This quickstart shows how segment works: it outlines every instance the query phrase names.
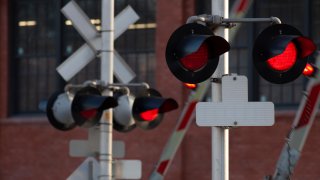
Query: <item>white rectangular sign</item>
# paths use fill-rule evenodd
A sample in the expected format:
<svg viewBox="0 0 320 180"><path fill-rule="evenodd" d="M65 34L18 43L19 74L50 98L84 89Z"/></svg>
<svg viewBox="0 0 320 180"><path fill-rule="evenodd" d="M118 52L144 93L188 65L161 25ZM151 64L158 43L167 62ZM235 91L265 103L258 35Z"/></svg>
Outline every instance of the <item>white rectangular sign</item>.
<svg viewBox="0 0 320 180"><path fill-rule="evenodd" d="M69 155L73 157L81 157L94 156L98 154L99 152L99 148L98 143L95 144L91 143L90 144L88 140L71 140L69 146ZM123 141L113 141L112 148L112 157L115 158L123 158L125 155L125 145ZM97 140L96 140L97 142L99 141Z"/></svg>
<svg viewBox="0 0 320 180"><path fill-rule="evenodd" d="M113 164L113 174L116 180L117 179L141 179L142 175L142 162L139 160L116 160ZM68 180L98 180L99 170L100 172L100 167L99 163L96 159L92 157L88 157L67 179Z"/></svg>
<svg viewBox="0 0 320 180"><path fill-rule="evenodd" d="M223 76L221 81L222 87L222 102L201 102L197 103L196 108L196 121L197 125L202 126L265 126L270 126L274 124L274 104L271 102L248 102L248 82L247 77L235 74L231 74Z"/></svg>
<svg viewBox="0 0 320 180"><path fill-rule="evenodd" d="M112 173L115 175L116 179L141 179L142 173L142 162L139 160L116 160L115 162L114 171L116 172Z"/></svg>
<svg viewBox="0 0 320 180"><path fill-rule="evenodd" d="M98 180L97 176L99 173L99 165L98 161L94 158L92 157L88 157L71 175L66 179L69 180Z"/></svg>
<svg viewBox="0 0 320 180"><path fill-rule="evenodd" d="M196 122L198 126L210 126L208 127L217 126L272 126L274 123L274 104L271 102L245 102L237 103L223 102L219 103L205 102L201 102L196 105Z"/></svg>
<svg viewBox="0 0 320 180"><path fill-rule="evenodd" d="M222 101L225 102L248 102L248 80L246 76L231 74L232 75L227 75L222 77Z"/></svg>

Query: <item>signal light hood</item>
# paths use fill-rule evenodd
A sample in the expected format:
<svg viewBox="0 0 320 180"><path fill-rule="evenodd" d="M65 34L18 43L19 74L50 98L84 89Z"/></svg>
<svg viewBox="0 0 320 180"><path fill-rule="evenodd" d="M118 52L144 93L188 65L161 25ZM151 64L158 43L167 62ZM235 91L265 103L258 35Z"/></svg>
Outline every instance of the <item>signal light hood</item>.
<svg viewBox="0 0 320 180"><path fill-rule="evenodd" d="M209 27L200 24L194 23L189 23L191 24L186 24L178 28L171 36L167 44L166 51L166 61L169 68L173 75L181 81L187 83L198 83L207 80L215 71L218 65L219 61L219 56L224 53L230 50L230 45L224 38L214 35L212 31Z"/></svg>

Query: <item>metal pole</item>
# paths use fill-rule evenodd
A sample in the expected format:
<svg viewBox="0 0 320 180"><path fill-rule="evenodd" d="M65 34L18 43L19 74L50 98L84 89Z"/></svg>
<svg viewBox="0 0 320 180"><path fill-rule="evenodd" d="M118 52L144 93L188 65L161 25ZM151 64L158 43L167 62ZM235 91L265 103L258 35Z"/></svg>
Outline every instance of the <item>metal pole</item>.
<svg viewBox="0 0 320 180"><path fill-rule="evenodd" d="M229 130L221 127L212 127L212 180L229 180ZM228 53L225 53L220 59L219 64L217 69L213 75L214 80L219 80L212 83L212 102L218 102L222 101L221 83L220 83L219 79L221 79L222 75L228 73L229 64L228 63ZM228 0L212 0L212 14L216 14L226 18L228 18L229 14L229 9L228 11L229 4ZM223 37L228 41L228 29L219 27L216 31L216 35Z"/></svg>
<svg viewBox="0 0 320 180"><path fill-rule="evenodd" d="M101 17L102 21L101 26L101 36L102 40L101 57L101 80L108 84L113 84L113 61L114 39L114 0L102 0L101 5ZM100 164L100 171L99 180L112 180L112 132L113 128L112 121L112 110L110 109L105 111L104 111L103 115L100 121L100 152L99 156ZM105 91L102 95L112 96L112 91Z"/></svg>

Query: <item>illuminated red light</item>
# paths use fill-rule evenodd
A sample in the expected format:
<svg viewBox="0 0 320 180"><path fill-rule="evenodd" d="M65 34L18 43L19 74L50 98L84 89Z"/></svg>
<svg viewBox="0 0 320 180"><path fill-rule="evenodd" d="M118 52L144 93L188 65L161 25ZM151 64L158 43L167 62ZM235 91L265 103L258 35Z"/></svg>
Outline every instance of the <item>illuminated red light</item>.
<svg viewBox="0 0 320 180"><path fill-rule="evenodd" d="M294 43L290 42L287 46L285 50L280 54L267 60L268 65L274 70L279 71L286 71L293 67L296 62L297 56L297 50Z"/></svg>
<svg viewBox="0 0 320 180"><path fill-rule="evenodd" d="M180 59L180 61L184 68L188 69L186 70L195 71L199 70L202 68L208 63L208 45L205 43L203 43L198 49L197 51L190 54Z"/></svg>
<svg viewBox="0 0 320 180"><path fill-rule="evenodd" d="M303 75L306 76L312 76L314 72L314 67L312 65L308 64L307 64L303 72Z"/></svg>
<svg viewBox="0 0 320 180"><path fill-rule="evenodd" d="M97 109L87 109L89 110L84 110L80 112L80 115L85 118L88 119L95 117L97 114Z"/></svg>
<svg viewBox="0 0 320 180"><path fill-rule="evenodd" d="M197 84L188 83L184 83L184 86L190 89L196 89L197 88Z"/></svg>
<svg viewBox="0 0 320 180"><path fill-rule="evenodd" d="M150 110L145 111L141 113L140 112L140 116L143 120L147 121L151 121L157 118L158 116L158 111L160 110L156 109L152 109Z"/></svg>

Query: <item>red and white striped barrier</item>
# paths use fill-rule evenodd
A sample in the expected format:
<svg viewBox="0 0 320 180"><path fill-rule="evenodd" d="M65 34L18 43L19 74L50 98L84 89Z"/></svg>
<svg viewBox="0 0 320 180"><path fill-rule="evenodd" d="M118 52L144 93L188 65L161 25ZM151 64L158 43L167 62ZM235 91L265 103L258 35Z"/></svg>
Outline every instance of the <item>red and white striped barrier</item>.
<svg viewBox="0 0 320 180"><path fill-rule="evenodd" d="M320 88L320 73L318 72L315 77L310 79L308 83L306 91L302 99L291 129L281 153L279 159L277 163L275 172L273 176L272 180L284 180L289 179L300 157L303 147L305 143L318 110L320 102L320 96L319 98ZM320 55L318 55L317 62L317 66L320 66Z"/></svg>

